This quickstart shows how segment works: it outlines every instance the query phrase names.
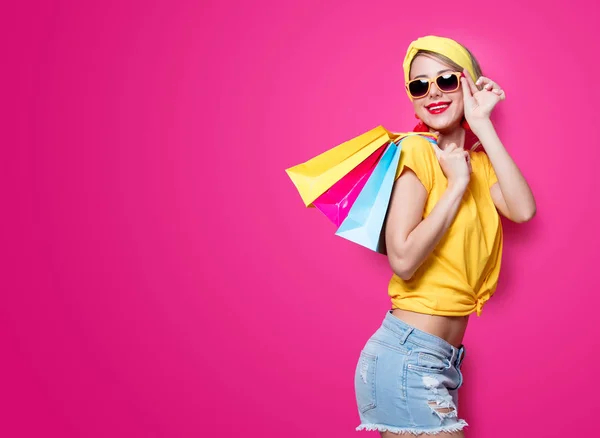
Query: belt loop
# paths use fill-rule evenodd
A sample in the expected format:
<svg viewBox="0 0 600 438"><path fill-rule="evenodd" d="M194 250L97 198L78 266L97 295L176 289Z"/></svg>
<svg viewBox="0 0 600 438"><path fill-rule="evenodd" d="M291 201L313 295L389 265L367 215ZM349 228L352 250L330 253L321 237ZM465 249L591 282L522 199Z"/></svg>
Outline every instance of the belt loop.
<svg viewBox="0 0 600 438"><path fill-rule="evenodd" d="M414 329L413 327L408 327L410 328L405 329L401 336L400 337L400 344L403 345L406 341L407 339Z"/></svg>

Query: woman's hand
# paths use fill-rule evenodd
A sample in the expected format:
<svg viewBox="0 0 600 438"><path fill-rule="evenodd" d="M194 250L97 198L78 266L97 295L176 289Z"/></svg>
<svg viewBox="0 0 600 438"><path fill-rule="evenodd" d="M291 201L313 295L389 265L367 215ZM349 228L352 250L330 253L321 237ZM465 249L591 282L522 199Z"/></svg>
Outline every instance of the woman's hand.
<svg viewBox="0 0 600 438"><path fill-rule="evenodd" d="M464 101L464 109L465 117L472 129L479 123L488 121L492 111L498 103L506 98L505 92L494 82L490 79L482 76L474 83L468 72L464 71L464 77L461 78ZM482 91L478 89L477 85L483 85Z"/></svg>
<svg viewBox="0 0 600 438"><path fill-rule="evenodd" d="M440 149L437 145L433 145L437 157L441 167L448 181L449 185L457 185L466 187L470 180L470 175L472 171L469 152L457 147L456 143L452 143L447 145L444 150Z"/></svg>

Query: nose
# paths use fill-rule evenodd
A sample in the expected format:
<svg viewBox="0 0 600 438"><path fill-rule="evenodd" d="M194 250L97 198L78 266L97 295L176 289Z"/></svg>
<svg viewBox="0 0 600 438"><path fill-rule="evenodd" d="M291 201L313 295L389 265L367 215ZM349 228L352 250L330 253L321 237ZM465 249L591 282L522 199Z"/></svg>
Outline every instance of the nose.
<svg viewBox="0 0 600 438"><path fill-rule="evenodd" d="M433 98L438 97L442 95L442 93L437 86L436 82L435 81L431 83L429 93L429 97Z"/></svg>

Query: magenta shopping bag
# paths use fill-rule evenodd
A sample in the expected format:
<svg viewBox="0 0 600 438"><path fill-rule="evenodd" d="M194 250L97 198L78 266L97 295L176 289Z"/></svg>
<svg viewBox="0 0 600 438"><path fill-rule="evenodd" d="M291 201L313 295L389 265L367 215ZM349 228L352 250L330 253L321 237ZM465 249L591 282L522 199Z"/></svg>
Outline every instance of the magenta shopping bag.
<svg viewBox="0 0 600 438"><path fill-rule="evenodd" d="M313 205L338 227L346 218L352 206L369 178L382 155L387 145L378 149L374 152L364 161L340 180L313 202Z"/></svg>

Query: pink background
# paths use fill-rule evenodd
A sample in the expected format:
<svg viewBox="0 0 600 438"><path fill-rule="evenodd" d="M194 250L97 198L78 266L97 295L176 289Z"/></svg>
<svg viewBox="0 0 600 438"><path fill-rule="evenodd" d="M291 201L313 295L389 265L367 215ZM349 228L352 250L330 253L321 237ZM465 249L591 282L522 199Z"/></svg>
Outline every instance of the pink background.
<svg viewBox="0 0 600 438"><path fill-rule="evenodd" d="M500 3L309 1L166 1L17 2L3 11L5 108L0 173L2 181L2 261L0 437L359 437L353 383L354 369L361 347L380 323L389 305L386 288L391 273L385 258L333 235L335 228L317 210L306 210L284 170L379 124L394 130L410 130L416 123L403 90L401 62L409 41L424 34L440 34L459 39L477 55L486 73L505 88L507 97L494 114L502 139L534 189L539 213L531 223L517 226L506 222L505 254L499 289L480 317L471 318L460 410L469 423L468 436L489 438L587 436L597 429L596 364L598 329L597 220L597 118L600 86L595 82L598 16L592 2L531 3L519 1Z"/></svg>

